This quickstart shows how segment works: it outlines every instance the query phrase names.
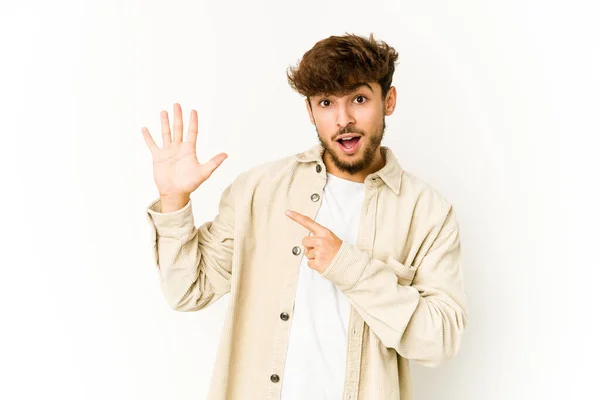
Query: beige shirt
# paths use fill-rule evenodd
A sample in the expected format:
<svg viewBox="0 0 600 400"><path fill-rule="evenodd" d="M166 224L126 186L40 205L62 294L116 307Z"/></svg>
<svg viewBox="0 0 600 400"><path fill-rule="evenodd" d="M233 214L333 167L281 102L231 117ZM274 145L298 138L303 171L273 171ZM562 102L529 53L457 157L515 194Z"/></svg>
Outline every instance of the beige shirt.
<svg viewBox="0 0 600 400"><path fill-rule="evenodd" d="M301 241L310 232L284 214L288 208L315 219L327 177L320 143L305 151L256 166L242 173L222 192L216 217L195 228L190 200L181 210L161 214L160 200L153 201L146 212L151 226L153 249L162 291L169 305L178 311L197 311L231 292L230 302L213 372L209 399L279 399L282 382L299 268L304 250ZM409 360L433 368L457 353L467 321L458 223L454 209L435 189L401 168L391 149L381 146L385 161L383 168L367 176L358 237L354 245L345 241L322 276L335 284L349 299L351 306L349 322L343 400L413 400Z"/></svg>

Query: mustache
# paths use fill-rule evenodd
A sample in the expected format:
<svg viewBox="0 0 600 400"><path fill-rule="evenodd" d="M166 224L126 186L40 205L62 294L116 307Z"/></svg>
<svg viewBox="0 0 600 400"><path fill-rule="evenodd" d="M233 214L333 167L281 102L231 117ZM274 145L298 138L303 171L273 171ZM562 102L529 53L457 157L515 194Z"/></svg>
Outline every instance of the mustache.
<svg viewBox="0 0 600 400"><path fill-rule="evenodd" d="M339 133L337 133L334 137L338 137L343 134L350 133L354 133L359 134L363 136L365 135L363 131L355 128L353 127L347 127L337 132Z"/></svg>

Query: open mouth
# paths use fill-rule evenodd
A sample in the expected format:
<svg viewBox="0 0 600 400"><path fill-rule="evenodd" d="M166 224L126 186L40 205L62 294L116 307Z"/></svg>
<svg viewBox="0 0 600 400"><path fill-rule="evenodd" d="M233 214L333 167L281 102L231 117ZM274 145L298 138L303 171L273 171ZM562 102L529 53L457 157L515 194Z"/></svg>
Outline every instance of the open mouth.
<svg viewBox="0 0 600 400"><path fill-rule="evenodd" d="M348 154L352 154L356 152L359 146L360 141L361 137L356 137L346 140L341 139L337 141L340 147L344 153Z"/></svg>

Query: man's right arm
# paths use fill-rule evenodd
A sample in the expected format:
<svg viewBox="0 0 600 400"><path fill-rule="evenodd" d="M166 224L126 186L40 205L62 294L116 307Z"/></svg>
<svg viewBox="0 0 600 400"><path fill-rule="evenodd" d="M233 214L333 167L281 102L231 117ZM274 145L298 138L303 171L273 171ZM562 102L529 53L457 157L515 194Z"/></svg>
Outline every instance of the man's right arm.
<svg viewBox="0 0 600 400"><path fill-rule="evenodd" d="M147 209L147 218L151 228L154 260L159 274L161 289L170 307L179 311L196 311L208 306L230 291L234 237L234 196L232 183L222 192L218 213L213 221L208 221L196 228L194 224L191 200L181 206L182 200L170 202L163 198L154 201Z"/></svg>

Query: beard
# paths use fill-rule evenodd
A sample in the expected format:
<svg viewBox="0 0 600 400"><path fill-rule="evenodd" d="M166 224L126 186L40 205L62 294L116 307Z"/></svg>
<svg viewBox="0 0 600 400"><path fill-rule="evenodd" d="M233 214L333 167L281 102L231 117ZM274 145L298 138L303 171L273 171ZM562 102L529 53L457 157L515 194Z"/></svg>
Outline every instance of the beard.
<svg viewBox="0 0 600 400"><path fill-rule="evenodd" d="M341 157L337 155L342 153L337 142L324 142L316 127L318 139L321 144L324 148L324 158L326 153L337 169L343 172L353 175L370 167L374 160L383 138L385 130L385 117L383 117L379 126L373 134L368 135L363 131L351 126L343 129L338 132L336 136L347 133L357 133L363 136L359 139L363 141L360 145L358 153L348 156L344 154ZM352 161L347 161L348 158L352 158Z"/></svg>

